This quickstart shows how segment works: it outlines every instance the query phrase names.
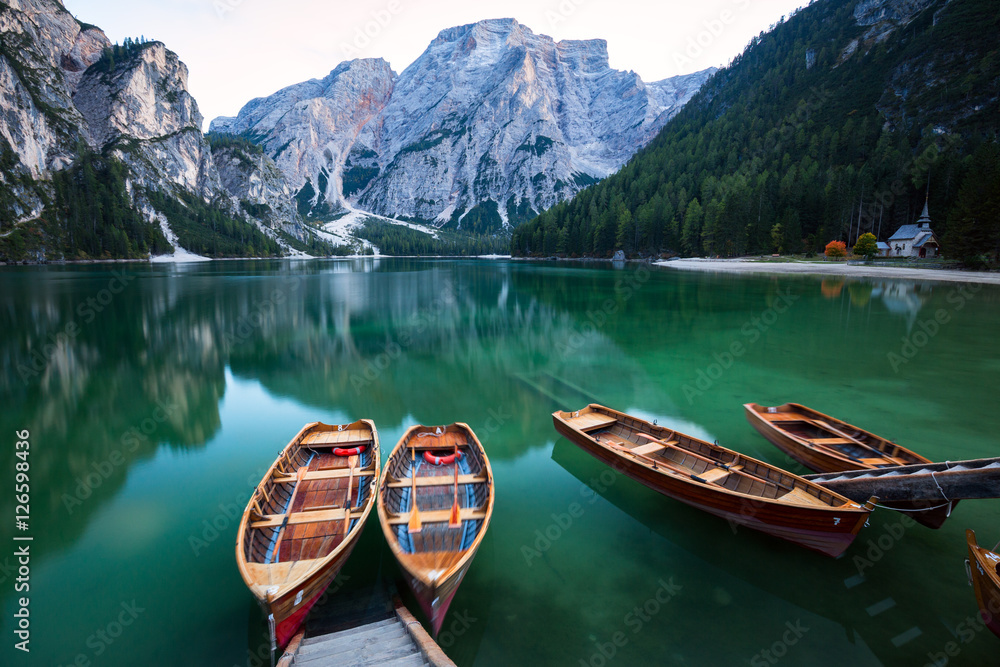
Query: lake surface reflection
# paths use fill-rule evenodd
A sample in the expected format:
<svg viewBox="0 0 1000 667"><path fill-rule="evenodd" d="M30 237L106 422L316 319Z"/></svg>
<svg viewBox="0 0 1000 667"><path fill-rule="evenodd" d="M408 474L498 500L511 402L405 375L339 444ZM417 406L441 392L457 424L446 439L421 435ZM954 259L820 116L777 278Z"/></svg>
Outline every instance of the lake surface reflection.
<svg viewBox="0 0 1000 667"><path fill-rule="evenodd" d="M985 546L1000 538L1000 502L964 501L941 530L932 531L880 509L845 557L835 561L746 530L676 503L610 471L554 433L550 413L599 401L804 473L746 424L740 404L800 402L887 436L936 460L996 456L999 292L996 288L925 282L712 275L634 265L368 259L332 262L245 261L172 266L0 267L0 430L8 435L4 470L14 471L13 433L31 431L31 655L14 652L10 638L0 649L3 664L254 664L266 628L234 565L235 529L249 493L282 446L307 421L376 420L386 454L408 425L467 422L477 431L494 465L497 499L491 530L457 597L441 643L459 664L767 664L787 654L788 664L924 665L954 640L962 651L948 664L983 665L996 660L998 639L967 624L977 607L964 573L964 529L975 528ZM373 519L345 571L345 596L378 578L399 575ZM0 563L5 619L15 610L13 548L5 548ZM0 526L2 543L12 545L13 519ZM14 515L12 492L0 498L5 517Z"/></svg>

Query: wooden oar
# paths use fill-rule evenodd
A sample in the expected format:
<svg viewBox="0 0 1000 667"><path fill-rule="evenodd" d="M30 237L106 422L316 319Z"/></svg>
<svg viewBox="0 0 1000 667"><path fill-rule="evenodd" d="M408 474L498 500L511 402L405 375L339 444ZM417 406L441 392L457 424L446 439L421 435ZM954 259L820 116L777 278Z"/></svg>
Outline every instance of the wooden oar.
<svg viewBox="0 0 1000 667"><path fill-rule="evenodd" d="M349 473L347 489L347 495L345 505L344 533L345 539L349 530L351 516L351 509L353 508L352 493L353 480L355 469L359 462L359 456L353 455L348 458ZM360 493L360 482L359 484L359 495Z"/></svg>
<svg viewBox="0 0 1000 667"><path fill-rule="evenodd" d="M288 523L289 517L293 510L294 502L299 491L303 485L302 480L308 470L308 466L303 466L298 469L296 477L296 484L288 503L283 521L278 530L279 535L272 553L272 562L277 562L280 552L280 547L285 534L285 529Z"/></svg>
<svg viewBox="0 0 1000 667"><path fill-rule="evenodd" d="M902 461L868 445L862 441L839 430L826 422L815 418L812 422L816 425L842 438L846 439L864 449L876 454L878 458L884 459L901 464L906 463ZM828 448L836 450L836 448L830 447Z"/></svg>
<svg viewBox="0 0 1000 667"><path fill-rule="evenodd" d="M662 459L658 460L648 456L638 453L627 447L613 443L609 443L611 447L630 454L636 457L650 462L655 469L661 466L673 471L701 482L706 482L697 474L688 469L673 463L666 459ZM735 469L731 469L727 467L726 469L733 473L741 474L757 481L765 481ZM774 482L764 482L768 484Z"/></svg>
<svg viewBox="0 0 1000 667"><path fill-rule="evenodd" d="M663 441L643 433L637 433L639 436L658 443L668 448L674 449L715 466L750 479L783 488L785 487L772 480L764 479L742 471L740 466L734 468L729 464L707 457L701 455L686 449Z"/></svg>
<svg viewBox="0 0 1000 667"><path fill-rule="evenodd" d="M449 528L457 528L461 526L459 503L458 502L458 467L459 469L458 446L456 442L454 450L455 458L453 463L455 479L454 486L454 499L449 520Z"/></svg>
<svg viewBox="0 0 1000 667"><path fill-rule="evenodd" d="M415 451L415 446L411 450L411 503L412 507L411 514L408 524L408 532L412 534L422 531L422 524L416 497L416 474Z"/></svg>
<svg viewBox="0 0 1000 667"><path fill-rule="evenodd" d="M730 464L707 457L670 443L659 439L644 433L637 433L638 436L662 445L667 448L671 448L711 464L725 469L729 469Z"/></svg>

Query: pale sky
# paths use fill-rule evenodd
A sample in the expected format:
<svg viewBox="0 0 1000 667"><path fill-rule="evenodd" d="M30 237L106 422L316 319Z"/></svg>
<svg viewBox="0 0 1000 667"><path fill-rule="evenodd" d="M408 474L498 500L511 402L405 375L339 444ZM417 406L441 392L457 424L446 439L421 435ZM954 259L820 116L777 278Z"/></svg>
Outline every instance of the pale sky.
<svg viewBox="0 0 1000 667"><path fill-rule="evenodd" d="M190 68L189 88L207 122L219 115L234 115L251 98L268 95L285 86L326 75L340 62L357 57L383 57L398 74L417 58L440 30L489 18L513 17L536 33L559 39L607 39L612 68L635 71L647 82L725 64L741 52L750 39L808 1L804 0L672 0L656 2L645 0L279 0L132 0L127 3L108 0L64 0L66 6L79 20L100 26L112 41L141 36L162 41Z"/></svg>

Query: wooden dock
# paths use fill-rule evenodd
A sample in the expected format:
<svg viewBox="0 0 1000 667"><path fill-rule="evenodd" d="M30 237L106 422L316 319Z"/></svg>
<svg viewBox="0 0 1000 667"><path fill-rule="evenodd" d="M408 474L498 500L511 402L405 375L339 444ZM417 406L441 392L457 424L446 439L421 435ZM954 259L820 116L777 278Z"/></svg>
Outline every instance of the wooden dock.
<svg viewBox="0 0 1000 667"><path fill-rule="evenodd" d="M305 627L290 643L278 663L278 667L339 667L384 665L388 667L455 667L454 663L449 659L396 595L380 590L368 595L356 595L317 606L310 615Z"/></svg>

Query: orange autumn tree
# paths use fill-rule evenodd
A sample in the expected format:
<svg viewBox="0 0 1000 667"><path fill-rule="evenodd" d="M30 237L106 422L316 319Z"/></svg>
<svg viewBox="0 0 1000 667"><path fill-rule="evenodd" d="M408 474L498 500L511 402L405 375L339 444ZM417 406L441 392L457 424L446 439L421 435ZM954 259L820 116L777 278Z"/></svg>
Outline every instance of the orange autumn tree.
<svg viewBox="0 0 1000 667"><path fill-rule="evenodd" d="M831 241L825 248L825 255L830 258L839 258L846 257L847 253L846 247L846 243L842 241Z"/></svg>

